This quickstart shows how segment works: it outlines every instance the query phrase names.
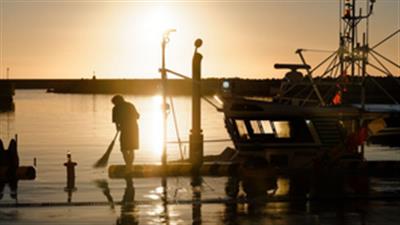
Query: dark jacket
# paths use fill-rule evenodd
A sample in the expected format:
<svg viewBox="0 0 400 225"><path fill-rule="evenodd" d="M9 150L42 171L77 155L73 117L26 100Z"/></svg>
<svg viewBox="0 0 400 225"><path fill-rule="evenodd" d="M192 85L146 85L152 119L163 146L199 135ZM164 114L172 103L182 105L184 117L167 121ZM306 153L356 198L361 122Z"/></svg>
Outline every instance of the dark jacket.
<svg viewBox="0 0 400 225"><path fill-rule="evenodd" d="M112 122L116 123L120 130L120 143L122 151L126 150L139 149L139 132L138 128L137 119L139 119L139 114L133 104L127 102L123 102L118 104L113 107L112 114Z"/></svg>

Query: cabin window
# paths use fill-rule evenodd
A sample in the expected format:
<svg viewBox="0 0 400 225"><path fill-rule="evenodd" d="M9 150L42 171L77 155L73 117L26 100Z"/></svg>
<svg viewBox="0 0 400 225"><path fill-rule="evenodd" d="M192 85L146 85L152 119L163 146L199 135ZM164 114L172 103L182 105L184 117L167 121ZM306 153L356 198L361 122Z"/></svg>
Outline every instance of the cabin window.
<svg viewBox="0 0 400 225"><path fill-rule="evenodd" d="M239 133L240 138L247 139L248 139L249 135L248 131L247 130L246 125L244 120L236 120L235 123L236 123L237 129Z"/></svg>
<svg viewBox="0 0 400 225"><path fill-rule="evenodd" d="M290 138L290 129L289 122L287 121L280 121L260 120L251 120L250 123L253 134L257 135L260 134L269 134L273 135L277 138ZM241 127L242 125L245 129L245 125L244 121L241 121ZM239 125L237 123L238 128L239 130Z"/></svg>
<svg viewBox="0 0 400 225"><path fill-rule="evenodd" d="M265 134L272 134L274 133L271 123L271 121L267 120L262 120L261 122L263 130Z"/></svg>
<svg viewBox="0 0 400 225"><path fill-rule="evenodd" d="M309 120L294 118L291 120L248 120L242 119L234 120L237 132L237 136L242 140L248 140L256 142L273 143L314 143L314 137L311 132L312 122Z"/></svg>
<svg viewBox="0 0 400 225"><path fill-rule="evenodd" d="M260 120L262 121L256 120L251 120L250 123L252 129L254 134L272 134L274 133L271 125L271 121L267 120Z"/></svg>
<svg viewBox="0 0 400 225"><path fill-rule="evenodd" d="M261 134L263 133L263 129L261 124L260 121L252 120L251 119L250 123L254 134Z"/></svg>
<svg viewBox="0 0 400 225"><path fill-rule="evenodd" d="M287 121L274 121L273 124L273 128L275 129L276 133L276 137L279 138L289 138L291 137L290 133L290 129L289 122Z"/></svg>

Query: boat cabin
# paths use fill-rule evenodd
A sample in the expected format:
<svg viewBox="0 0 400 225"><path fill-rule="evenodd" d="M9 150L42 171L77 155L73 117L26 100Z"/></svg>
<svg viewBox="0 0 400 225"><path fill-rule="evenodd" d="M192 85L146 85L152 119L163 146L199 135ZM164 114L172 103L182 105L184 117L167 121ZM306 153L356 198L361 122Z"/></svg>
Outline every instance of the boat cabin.
<svg viewBox="0 0 400 225"><path fill-rule="evenodd" d="M312 159L323 152L344 149L350 134L355 133L359 130L359 126L360 110L354 107L333 106L331 107L313 107L298 106L239 98L225 99L223 110L225 117L225 123L229 134L234 143L235 147L239 152L239 155L264 157L269 163L275 166L295 168L300 167L311 166ZM373 114L368 116L373 118Z"/></svg>

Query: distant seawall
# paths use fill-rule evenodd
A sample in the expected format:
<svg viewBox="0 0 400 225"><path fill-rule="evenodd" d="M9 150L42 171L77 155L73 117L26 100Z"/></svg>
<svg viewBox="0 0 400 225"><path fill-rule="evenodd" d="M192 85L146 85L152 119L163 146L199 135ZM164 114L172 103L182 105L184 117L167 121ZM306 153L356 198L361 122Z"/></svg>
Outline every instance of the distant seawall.
<svg viewBox="0 0 400 225"><path fill-rule="evenodd" d="M15 89L44 89L56 93L98 94L112 94L116 93L138 95L159 95L161 92L161 79L15 79L13 80L0 80L0 87L4 84L12 84ZM229 80L229 84L230 93L241 96L252 96L269 97L276 96L283 80L277 79L247 79L231 78L227 79L223 78L209 78L201 80L202 92L203 95L213 95L222 91L222 83ZM393 77L376 77L373 79L367 79L365 83L367 103L381 103L392 104L394 99L400 103L400 79ZM167 93L170 95L180 95L187 96L191 95L192 85L191 80L168 79L167 84ZM349 101L346 102L359 102L361 94L361 82L360 78L356 78L351 81L346 83L341 83L346 89L343 97ZM297 98L316 98L315 94L310 96L311 87L309 81L305 80L297 84L296 88L290 88L286 95ZM318 83L321 94L330 100L337 91L336 79L331 79L327 78ZM5 90L1 89L0 93Z"/></svg>
<svg viewBox="0 0 400 225"><path fill-rule="evenodd" d="M45 89L51 92L60 93L70 93L91 94L95 93L102 94L111 94L116 93L140 95L155 95L161 93L161 79L12 79L10 80L0 80L0 84L3 82L11 82L16 89ZM209 78L202 80L202 93L205 95L212 95L218 93L221 89L223 81L230 81L232 92L239 95L269 96L274 95L282 80L274 79L257 80L253 79L240 79L236 78L224 79ZM169 79L167 82L167 92L171 95L191 95L192 84L190 80Z"/></svg>

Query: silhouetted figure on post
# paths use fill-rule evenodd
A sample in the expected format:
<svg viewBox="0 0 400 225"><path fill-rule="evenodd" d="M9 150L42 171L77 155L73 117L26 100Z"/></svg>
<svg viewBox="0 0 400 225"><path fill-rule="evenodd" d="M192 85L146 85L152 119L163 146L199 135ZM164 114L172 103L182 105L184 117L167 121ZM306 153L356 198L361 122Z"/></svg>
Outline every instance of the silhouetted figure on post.
<svg viewBox="0 0 400 225"><path fill-rule="evenodd" d="M190 153L189 157L192 164L194 168L193 175L197 176L196 174L203 163L203 139L204 139L201 127L201 63L203 56L198 52L198 48L202 47L202 40L198 38L195 42L195 51L193 56L192 65L192 127L189 138L190 142L189 146L190 148Z"/></svg>
<svg viewBox="0 0 400 225"><path fill-rule="evenodd" d="M139 133L137 121L139 118L139 114L133 104L124 100L124 98L120 95L115 95L111 100L114 105L112 112L112 120L116 125L116 129L120 131L120 145L123 156L127 168L129 171L131 167L134 160L134 150L139 149Z"/></svg>

